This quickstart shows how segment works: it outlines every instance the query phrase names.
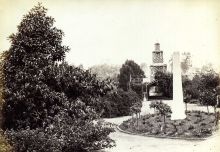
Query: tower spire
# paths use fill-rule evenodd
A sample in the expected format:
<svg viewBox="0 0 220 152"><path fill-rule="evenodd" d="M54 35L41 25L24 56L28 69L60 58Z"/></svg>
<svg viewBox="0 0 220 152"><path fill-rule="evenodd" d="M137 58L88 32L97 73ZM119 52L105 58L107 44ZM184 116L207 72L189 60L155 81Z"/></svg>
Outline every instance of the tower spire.
<svg viewBox="0 0 220 152"><path fill-rule="evenodd" d="M160 51L160 43L156 42L158 43L155 43L155 51Z"/></svg>

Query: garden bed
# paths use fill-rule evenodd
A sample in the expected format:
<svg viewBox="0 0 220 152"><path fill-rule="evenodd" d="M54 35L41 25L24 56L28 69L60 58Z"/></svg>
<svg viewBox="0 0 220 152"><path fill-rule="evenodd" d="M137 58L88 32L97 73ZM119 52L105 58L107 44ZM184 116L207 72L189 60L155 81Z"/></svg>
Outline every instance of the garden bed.
<svg viewBox="0 0 220 152"><path fill-rule="evenodd" d="M168 116L165 121L166 123L164 124L163 116L162 116L158 114L150 114L142 116L138 119L138 123L136 118L132 118L126 121L125 121L119 126L120 130L131 133L157 137L183 138L188 139L198 139L205 138L212 135L213 132L217 129L215 116L213 113L209 113L198 111L192 111L187 113L187 117L185 119L181 120L171 120Z"/></svg>

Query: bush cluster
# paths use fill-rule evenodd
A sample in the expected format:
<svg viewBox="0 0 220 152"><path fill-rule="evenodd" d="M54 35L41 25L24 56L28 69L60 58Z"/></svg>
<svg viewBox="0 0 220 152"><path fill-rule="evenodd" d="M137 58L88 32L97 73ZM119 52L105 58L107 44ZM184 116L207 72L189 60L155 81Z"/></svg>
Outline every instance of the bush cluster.
<svg viewBox="0 0 220 152"><path fill-rule="evenodd" d="M0 151L3 152L8 152L12 151L12 148L9 144L6 138L5 138L2 130L0 130Z"/></svg>
<svg viewBox="0 0 220 152"><path fill-rule="evenodd" d="M125 116L130 115L130 108L136 103L140 103L141 105L141 101L137 93L131 90L127 91L124 91L120 89L118 91L112 92L107 95L103 98L104 102L103 101L104 111L102 117L107 117L109 118L121 116Z"/></svg>

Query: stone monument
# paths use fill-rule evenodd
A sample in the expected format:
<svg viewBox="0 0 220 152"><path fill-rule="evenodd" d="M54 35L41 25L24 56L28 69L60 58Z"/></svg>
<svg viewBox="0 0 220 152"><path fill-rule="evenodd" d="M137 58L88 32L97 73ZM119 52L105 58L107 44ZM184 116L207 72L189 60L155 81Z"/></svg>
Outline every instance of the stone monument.
<svg viewBox="0 0 220 152"><path fill-rule="evenodd" d="M173 100L171 106L172 111L171 120L185 119L186 117L183 98L182 80L181 72L180 57L180 53L178 52L174 52L173 55L173 64L172 68L173 74Z"/></svg>

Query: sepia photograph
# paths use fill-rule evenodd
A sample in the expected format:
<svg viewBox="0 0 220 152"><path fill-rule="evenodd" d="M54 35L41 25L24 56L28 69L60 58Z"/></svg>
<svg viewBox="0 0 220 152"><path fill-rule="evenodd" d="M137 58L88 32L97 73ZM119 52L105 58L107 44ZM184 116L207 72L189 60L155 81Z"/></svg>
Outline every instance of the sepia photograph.
<svg viewBox="0 0 220 152"><path fill-rule="evenodd" d="M0 0L0 152L220 152L220 131L219 127L220 111L220 0L214 0L63 0Z"/></svg>

